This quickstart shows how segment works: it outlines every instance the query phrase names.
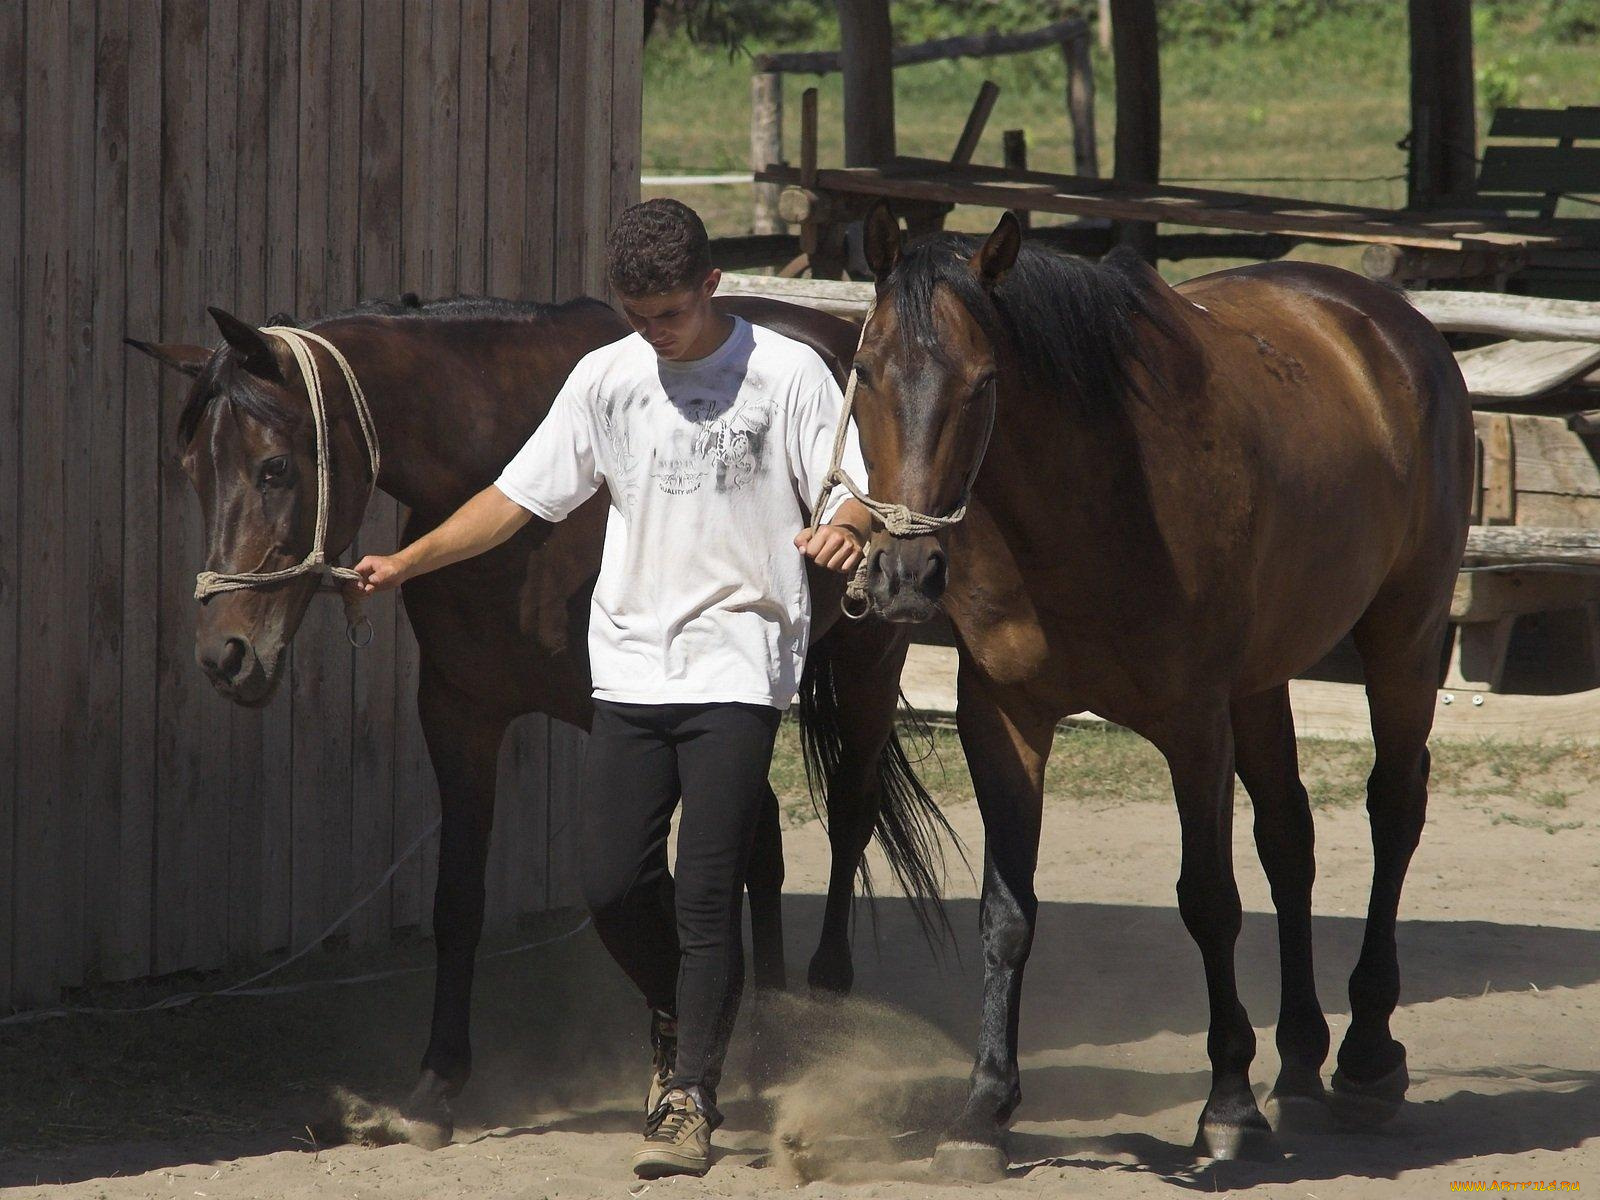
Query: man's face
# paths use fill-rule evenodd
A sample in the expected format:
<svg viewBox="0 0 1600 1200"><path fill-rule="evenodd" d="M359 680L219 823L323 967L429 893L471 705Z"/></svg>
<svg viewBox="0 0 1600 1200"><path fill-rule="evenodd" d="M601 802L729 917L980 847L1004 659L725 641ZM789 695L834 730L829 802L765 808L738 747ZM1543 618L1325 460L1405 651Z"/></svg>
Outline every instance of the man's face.
<svg viewBox="0 0 1600 1200"><path fill-rule="evenodd" d="M713 269L699 286L670 293L637 297L619 296L621 307L632 328L650 343L659 357L669 361L699 358L706 352L700 345L713 317L710 301L720 281L720 271Z"/></svg>

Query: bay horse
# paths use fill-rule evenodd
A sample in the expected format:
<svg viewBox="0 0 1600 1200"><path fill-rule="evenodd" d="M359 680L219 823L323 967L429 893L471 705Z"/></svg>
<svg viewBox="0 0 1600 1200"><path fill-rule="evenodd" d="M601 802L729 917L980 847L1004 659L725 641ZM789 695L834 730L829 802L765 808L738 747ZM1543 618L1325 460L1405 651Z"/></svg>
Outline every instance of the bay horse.
<svg viewBox="0 0 1600 1200"><path fill-rule="evenodd" d="M597 577L609 502L604 489L562 524L533 519L512 539L484 555L408 581L401 596L421 652L417 705L442 804L439 861L433 912L437 968L431 1032L419 1080L401 1108L410 1141L442 1146L454 1132L448 1104L471 1075L469 1013L475 954L483 922L486 855L494 810L498 750L509 722L532 711L587 729L592 715L586 638L590 594ZM378 301L305 325L340 349L364 392L382 454L376 485L411 510L402 541L420 537L491 481L537 427L573 366L585 353L631 332L613 309L591 298L555 305L466 297L423 304L409 294L398 302ZM809 774L825 792L833 866L823 928L808 978L819 990L846 991L852 981L849 923L856 876L874 831L928 931L939 922L939 838L948 828L914 774L893 730L907 631L886 622L836 622L843 579L813 568L814 629L799 705ZM300 563L311 547L318 501L316 439L306 383L283 339L214 308L222 346L130 344L194 378L178 429L185 466L203 505L210 572L268 572ZM284 673L286 652L318 587L315 574L212 596L197 613L196 657L220 694L245 707L266 705ZM327 386L328 504L326 550L331 563L356 537L373 479L354 399L325 350L314 350ZM770 787L748 878L756 984L781 989L785 981L779 905L783 868L778 806ZM774 300L718 298L716 306L807 342L841 378L857 341L857 328L839 318Z"/></svg>
<svg viewBox="0 0 1600 1200"><path fill-rule="evenodd" d="M1233 954L1242 914L1229 848L1235 771L1254 801L1256 842L1277 911L1283 987L1276 1037L1283 1064L1273 1094L1281 1125L1324 1111L1376 1120L1394 1113L1408 1088L1405 1050L1389 1030L1400 987L1394 934L1401 886L1424 823L1432 720L1452 591L1468 528L1474 434L1464 382L1441 335L1397 294L1347 271L1311 263L1271 263L1222 271L1172 287L1131 255L1091 264L1023 245L1018 220L1008 212L985 240L938 233L905 245L891 212L877 205L864 228L878 295L855 360L855 412L873 498L937 516L968 505L964 521L919 537L874 533L865 564L871 608L890 621L921 621L942 606L958 638L958 727L987 835L980 915L986 977L977 1053L965 1107L941 1144L939 1163L955 1173L987 1174L1005 1163L1002 1130L1021 1099L1017 1046L1020 994L1039 904L1034 889L1045 765L1060 718L1088 709L1149 739L1167 759L1182 830L1177 907L1204 960L1213 1084L1198 1123L1195 1151L1217 1158L1276 1154L1275 1139L1250 1090L1255 1038L1237 992ZM1362 657L1376 754L1367 792L1375 866L1363 946L1349 984L1351 1022L1327 1093L1320 1078L1330 1036L1313 983L1311 925L1313 822L1300 774L1287 684L1350 633Z"/></svg>

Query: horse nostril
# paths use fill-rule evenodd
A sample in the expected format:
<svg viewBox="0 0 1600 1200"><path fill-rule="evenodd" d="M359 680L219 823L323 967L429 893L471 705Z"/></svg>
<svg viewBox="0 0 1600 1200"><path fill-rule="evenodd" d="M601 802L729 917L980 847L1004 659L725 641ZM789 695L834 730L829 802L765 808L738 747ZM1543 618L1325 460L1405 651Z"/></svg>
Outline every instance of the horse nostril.
<svg viewBox="0 0 1600 1200"><path fill-rule="evenodd" d="M929 553L922 574L921 587L925 594L935 599L941 595L946 583L947 567L945 554L936 548Z"/></svg>
<svg viewBox="0 0 1600 1200"><path fill-rule="evenodd" d="M236 680L245 661L246 645L242 639L235 637L226 641L219 659L214 665L216 676L231 683Z"/></svg>

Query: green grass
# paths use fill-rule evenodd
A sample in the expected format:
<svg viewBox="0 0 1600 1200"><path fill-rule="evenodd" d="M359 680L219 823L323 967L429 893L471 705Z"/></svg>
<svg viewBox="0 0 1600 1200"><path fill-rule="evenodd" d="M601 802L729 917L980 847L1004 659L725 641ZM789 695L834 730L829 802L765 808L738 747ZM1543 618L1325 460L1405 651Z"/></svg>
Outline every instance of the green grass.
<svg viewBox="0 0 1600 1200"><path fill-rule="evenodd" d="M1508 821L1545 827L1552 810L1563 810L1596 771L1600 750L1571 742L1526 744L1487 741L1434 743L1429 784L1434 794L1525 808ZM1080 804L1098 808L1133 803L1171 803L1171 788L1165 762L1153 745L1129 731L1114 726L1087 724L1059 729L1047 767L1045 790L1047 804ZM1363 805L1372 752L1367 743L1302 737L1299 742L1300 770L1314 809ZM923 783L942 807L974 802L973 786L957 736L947 725L934 726L925 737L903 726L899 734ZM800 762L796 725L791 720L783 726L773 764L773 783L791 825L810 818L810 803ZM1249 802L1242 786L1237 792L1241 806Z"/></svg>
<svg viewBox="0 0 1600 1200"><path fill-rule="evenodd" d="M1398 146L1408 127L1408 63L1403 24L1387 17L1330 18L1284 40L1212 46L1189 42L1162 47L1163 179L1259 180L1314 176L1327 182L1215 182L1216 187L1385 207L1403 205L1405 158ZM1031 166L1047 170L1071 170L1070 136L1064 112L1065 71L1058 55L1050 51L995 60L944 62L902 69L896 73L897 145L902 153L947 158L983 79L994 79L1002 91L974 161L999 163L1003 130L1022 127L1027 133ZM749 59L694 48L680 39L659 39L646 50L644 157L647 172L748 170ZM1500 91L1512 87L1516 103L1533 107L1600 103L1595 45L1553 45L1517 28L1481 21L1475 61ZM837 75L817 80L792 76L785 79L785 152L798 161L799 93L812 81L819 85L819 157L824 166L842 161L842 99ZM676 193L703 213L714 236L748 232L749 198L744 187L693 187ZM1112 66L1096 49L1097 127L1102 173L1111 173L1114 126ZM994 211L962 208L952 215L951 228L981 230L993 226ZM1354 265L1360 249L1306 247L1295 256ZM1224 265L1216 260L1164 264L1171 279L1182 278Z"/></svg>

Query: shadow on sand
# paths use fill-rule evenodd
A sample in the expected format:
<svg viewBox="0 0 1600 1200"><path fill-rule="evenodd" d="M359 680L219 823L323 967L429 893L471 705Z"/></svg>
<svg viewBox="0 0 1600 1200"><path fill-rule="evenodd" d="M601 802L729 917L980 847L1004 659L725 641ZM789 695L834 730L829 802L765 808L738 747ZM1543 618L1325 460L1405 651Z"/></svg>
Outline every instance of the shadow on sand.
<svg viewBox="0 0 1600 1200"><path fill-rule="evenodd" d="M1555 1063L1522 1069L1509 1088L1486 1093L1483 1078L1506 1079L1497 1067L1462 1073L1458 1090L1408 1108L1383 1132L1284 1137L1287 1158L1276 1164L1197 1164L1187 1147L1139 1131L1150 1115L1179 1105L1199 1110L1210 1079L1201 1049L1155 1071L1083 1065L1026 1065L1029 1058L1086 1046L1122 1046L1165 1033L1200 1034L1208 1019L1199 960L1175 908L1044 902L1023 1005L1024 1103L1010 1145L1014 1176L1047 1167L1148 1172L1182 1186L1205 1190L1340 1176L1381 1177L1485 1154L1569 1149L1600 1133L1600 1077ZM890 1174L916 1179L937 1129L960 1102L977 1016L981 962L975 901L950 903L958 944L936 957L926 948L905 905L887 900L857 936L857 1004L812 1004L793 997L768 998L762 1018L742 1023L728 1079L759 1071L775 1086L761 1100L729 1093L729 1127L753 1132L805 1126L805 1080L827 1083L843 1057L880 1079L903 1073L890 1102L876 1102L862 1158L894 1166ZM127 1096L129 1126L145 1130L176 1089L191 1107L235 1104L241 1082L207 1045L271 1039L289 1021L319 1033L270 1045L283 1086L263 1086L249 1133L115 1142L116 1121L95 1142L0 1160L0 1186L76 1180L309 1147L305 1126L319 1099L340 1083L393 1098L411 1081L427 1026L432 979L422 977L266 1000L208 1001L191 1009L117 1020L147 1024L139 1036L163 1037L161 1022L188 1021L160 1076ZM590 932L566 944L482 964L475 1020L476 1076L457 1106L460 1138L533 1136L552 1130L623 1132L635 1127L645 1049L643 1010ZM1407 1033L1405 1007L1445 998L1578 987L1600 980L1600 932L1480 922L1411 921L1400 927L1403 999L1395 1030L1419 1061L1474 1062L1473 1046L1429 1047ZM1274 1019L1278 991L1275 923L1269 914L1246 914L1237 954L1241 995L1259 1027ZM1323 916L1315 921L1319 987L1330 1016L1346 1011L1344 978L1359 949L1362 922ZM786 898L791 977L800 978L822 913L820 896ZM47 1072L87 1026L66 1020L28 1029L27 1060ZM1116 1122L1119 1133L1079 1137L1027 1131L1029 1126L1052 1122ZM27 1071L9 1067L0 1088L29 1089ZM137 1028L95 1019L97 1038Z"/></svg>

